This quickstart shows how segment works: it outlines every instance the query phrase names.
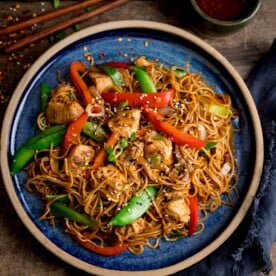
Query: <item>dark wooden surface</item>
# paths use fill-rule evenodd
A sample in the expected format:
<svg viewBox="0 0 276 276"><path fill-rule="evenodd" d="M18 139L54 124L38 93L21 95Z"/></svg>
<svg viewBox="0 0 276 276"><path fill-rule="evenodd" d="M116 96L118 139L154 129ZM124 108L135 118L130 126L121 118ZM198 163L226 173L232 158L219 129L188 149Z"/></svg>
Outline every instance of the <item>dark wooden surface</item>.
<svg viewBox="0 0 276 276"><path fill-rule="evenodd" d="M18 217L6 193L2 179L0 179L0 275L86 275L78 270L65 263L46 250L28 231ZM276 9L275 0L263 0L261 8L256 16L247 27L235 34L224 38L209 39L200 37L214 47L228 59L245 80L250 71L269 48L276 36ZM116 20L139 19L163 22L171 24L192 32L185 19L185 1L181 0L159 1L133 0L123 6L98 16L79 25L82 28L100 23ZM0 126L10 98L17 84L23 75L35 60L46 50L51 46L47 38L34 45L11 54L4 54L0 49ZM52 1L0 1L0 26L24 19L52 9ZM51 21L34 27L29 32L35 31L55 23ZM0 47L4 44L17 37L0 37ZM72 3L75 1L61 1L64 6ZM65 34L68 35L75 30L67 29ZM64 18L58 18L56 22L60 21Z"/></svg>

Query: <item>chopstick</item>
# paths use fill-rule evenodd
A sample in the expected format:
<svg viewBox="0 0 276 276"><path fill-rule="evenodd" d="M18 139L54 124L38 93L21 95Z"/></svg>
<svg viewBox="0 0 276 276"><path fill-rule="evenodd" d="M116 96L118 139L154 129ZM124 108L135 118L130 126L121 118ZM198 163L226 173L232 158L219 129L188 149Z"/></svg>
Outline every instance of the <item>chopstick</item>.
<svg viewBox="0 0 276 276"><path fill-rule="evenodd" d="M114 0L112 1L107 1L107 3L100 6L90 11L76 17L65 20L65 21L55 25L42 30L41 31L31 35L27 36L22 39L19 40L15 43L4 48L4 52L9 53L18 50L26 46L36 42L40 40L57 32L65 29L73 25L80 23L104 12L115 8L129 1L130 0ZM94 0L94 3L103 1L101 0ZM89 5L91 5L92 0L91 0ZM79 4L77 4L73 6L77 6ZM89 0L85 1L83 2L89 2L87 1Z"/></svg>
<svg viewBox="0 0 276 276"><path fill-rule="evenodd" d="M34 25L34 24L38 24L52 19L57 17L62 16L71 12L77 11L81 9L83 9L103 1L105 0L86 0L66 7L51 11L47 13L38 16L27 20L23 22L19 22L1 29L0 30L0 35L4 35L16 32Z"/></svg>

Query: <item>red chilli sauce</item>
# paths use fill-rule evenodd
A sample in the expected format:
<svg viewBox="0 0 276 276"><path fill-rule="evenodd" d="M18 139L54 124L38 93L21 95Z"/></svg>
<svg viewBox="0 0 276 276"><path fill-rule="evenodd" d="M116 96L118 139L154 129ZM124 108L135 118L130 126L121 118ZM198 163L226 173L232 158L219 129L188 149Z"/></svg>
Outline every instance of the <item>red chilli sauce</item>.
<svg viewBox="0 0 276 276"><path fill-rule="evenodd" d="M205 13L214 18L221 20L232 20L237 19L240 15L242 11L243 5L243 0L196 0L196 1L198 5Z"/></svg>

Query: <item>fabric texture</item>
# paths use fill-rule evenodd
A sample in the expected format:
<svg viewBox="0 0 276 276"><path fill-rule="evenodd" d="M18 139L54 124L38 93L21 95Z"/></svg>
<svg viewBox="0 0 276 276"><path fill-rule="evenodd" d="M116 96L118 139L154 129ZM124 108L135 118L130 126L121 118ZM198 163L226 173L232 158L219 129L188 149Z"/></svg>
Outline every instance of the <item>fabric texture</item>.
<svg viewBox="0 0 276 276"><path fill-rule="evenodd" d="M260 116L264 138L264 166L260 185L252 205L244 220L226 242L214 252L200 262L187 269L174 275L188 275L237 276L252 275L255 271L267 275L273 269L271 259L272 244L276 241L276 39L273 43L269 50L252 71L249 75L246 82L254 100Z"/></svg>

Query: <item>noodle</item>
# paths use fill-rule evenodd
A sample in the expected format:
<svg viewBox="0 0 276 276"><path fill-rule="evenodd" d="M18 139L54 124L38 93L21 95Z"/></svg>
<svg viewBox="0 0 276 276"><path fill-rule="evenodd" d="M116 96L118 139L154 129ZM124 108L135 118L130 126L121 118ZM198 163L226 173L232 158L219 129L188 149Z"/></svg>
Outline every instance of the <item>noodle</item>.
<svg viewBox="0 0 276 276"><path fill-rule="evenodd" d="M41 215L41 219L47 219L54 225L54 217L51 213L50 205L64 196L69 199L69 206L79 212L84 213L98 222L98 228L93 228L65 218L65 231L83 241L103 246L111 240L118 244L127 243L129 251L135 254L141 254L146 246L153 249L158 248L160 240L174 241L188 235L191 212L189 208L189 197L196 198L200 213L200 221L194 234L204 231L204 221L208 217L208 213L216 211L222 204L233 205L233 196L238 196L235 187L238 181L238 169L232 144L234 130L231 121L237 115L231 106L231 98L227 95L218 95L204 80L199 74L186 71L181 77L174 72L184 69L173 66L169 68L144 59L144 68L153 81L157 91L165 91L172 88L175 90L174 98L168 106L159 108L159 111L170 124L194 136L206 141L206 148L196 148L185 145L176 145L161 132L155 130L153 126L142 113L135 139L127 138L127 145L123 150L119 148L116 162L107 159L98 169L91 169L92 161L80 166L77 173L72 170L72 149L78 145L74 143L66 152L62 152L60 146L37 152L34 160L27 168L28 175L27 188L29 192L37 194L46 201L45 212ZM145 213L130 224L119 226L110 225L110 221L129 201L133 196L146 189L149 185L155 187L158 193ZM97 135L104 128L106 137L110 135L111 122L116 125L123 120L124 112L138 109L127 106L117 107L105 102L105 116L87 119L97 124ZM125 82L123 87L107 85L102 92L133 93L141 91L140 84L131 68L118 68L118 71ZM53 92L51 96L52 103L70 104L73 100L82 105L78 92L71 83L61 83ZM95 156L105 146L82 133L77 144L91 147L91 154ZM93 93L100 95L90 74L102 72L93 64L89 70L82 76ZM50 126L44 111L38 117L38 128L44 129ZM214 107L228 111L225 113L215 112L210 109ZM60 85L65 89L60 92ZM120 114L117 121L113 119Z"/></svg>

